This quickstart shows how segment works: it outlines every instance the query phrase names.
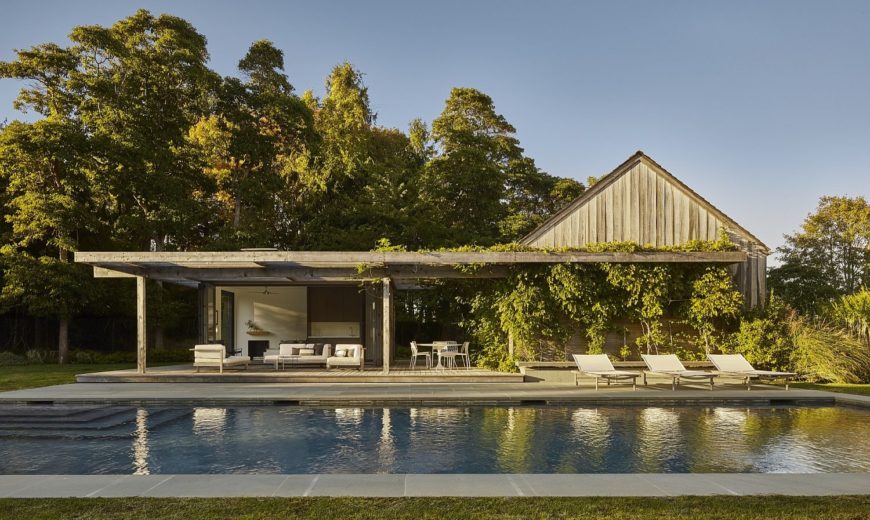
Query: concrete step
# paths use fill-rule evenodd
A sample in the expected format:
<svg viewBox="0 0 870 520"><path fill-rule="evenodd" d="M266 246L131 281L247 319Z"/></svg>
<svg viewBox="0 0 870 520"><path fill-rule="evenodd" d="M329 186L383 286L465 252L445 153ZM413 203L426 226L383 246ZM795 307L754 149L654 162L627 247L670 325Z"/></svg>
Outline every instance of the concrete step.
<svg viewBox="0 0 870 520"><path fill-rule="evenodd" d="M55 424L40 424L20 423L14 426L0 427L0 438L13 439L25 438L30 439L118 439L129 438L136 433L138 416L136 408L132 408L125 412L95 420L89 423ZM166 425L190 415L192 410L184 408L167 408L163 409L149 409L147 417L146 426L149 432L153 432Z"/></svg>

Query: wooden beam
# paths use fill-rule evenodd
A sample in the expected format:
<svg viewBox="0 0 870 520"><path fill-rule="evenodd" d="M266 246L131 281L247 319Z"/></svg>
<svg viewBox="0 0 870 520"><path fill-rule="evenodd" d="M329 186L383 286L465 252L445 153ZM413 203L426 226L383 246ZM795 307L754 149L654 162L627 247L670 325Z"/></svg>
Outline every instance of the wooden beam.
<svg viewBox="0 0 870 520"><path fill-rule="evenodd" d="M358 282L378 280L386 276L396 280L417 280L451 278L499 278L507 276L509 266L483 266L473 271L465 272L450 266L399 266L368 269L361 273L355 268L268 268L180 268L159 266L151 268L142 268L147 278L177 283L203 282L227 285L236 284L263 285L286 282L308 283L323 282ZM126 276L136 276L131 273Z"/></svg>
<svg viewBox="0 0 870 520"><path fill-rule="evenodd" d="M668 252L658 251L629 253L609 252L369 252L362 251L352 252L271 252L75 252L75 262L86 263L133 274L132 270L173 267L184 268L206 268L213 266L221 268L246 267L253 265L262 265L264 269L324 268L389 267L451 266L472 265L506 265L530 263L733 263L745 261L748 255L742 251L718 252Z"/></svg>
<svg viewBox="0 0 870 520"><path fill-rule="evenodd" d="M94 274L94 278L135 278L136 275L124 272L106 268L97 266L94 266L93 269Z"/></svg>
<svg viewBox="0 0 870 520"><path fill-rule="evenodd" d="M137 304L137 369L138 373L142 374L146 373L146 347L147 343L146 330L146 279L142 276L136 276L136 282L137 294L136 298Z"/></svg>
<svg viewBox="0 0 870 520"><path fill-rule="evenodd" d="M383 362L383 373L387 375L390 371L390 350L393 333L392 328L392 280L388 277L382 278L383 292L383 332L382 336Z"/></svg>

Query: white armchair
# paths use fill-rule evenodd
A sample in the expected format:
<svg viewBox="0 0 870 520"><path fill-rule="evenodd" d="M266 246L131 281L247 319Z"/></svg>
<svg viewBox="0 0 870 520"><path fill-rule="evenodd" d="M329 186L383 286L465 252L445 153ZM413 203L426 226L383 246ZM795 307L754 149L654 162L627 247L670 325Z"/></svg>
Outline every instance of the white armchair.
<svg viewBox="0 0 870 520"><path fill-rule="evenodd" d="M335 367L358 367L361 372L364 368L364 347L360 344L336 344L334 354L326 359L327 369Z"/></svg>
<svg viewBox="0 0 870 520"><path fill-rule="evenodd" d="M224 368L241 367L246 369L251 359L247 356L233 356L227 357L225 346L221 344L200 344L191 349L194 353L194 365L198 373L201 367L218 367L221 374Z"/></svg>

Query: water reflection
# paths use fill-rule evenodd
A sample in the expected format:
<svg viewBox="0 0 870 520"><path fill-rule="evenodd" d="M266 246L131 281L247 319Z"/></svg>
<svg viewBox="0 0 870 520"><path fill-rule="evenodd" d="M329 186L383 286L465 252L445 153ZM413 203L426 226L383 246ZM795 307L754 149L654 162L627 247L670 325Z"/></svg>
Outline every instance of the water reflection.
<svg viewBox="0 0 870 520"><path fill-rule="evenodd" d="M381 431L380 440L378 444L378 451L381 467L392 467L395 463L395 459L396 449L393 435L391 419L391 410L385 407L382 411Z"/></svg>
<svg viewBox="0 0 870 520"><path fill-rule="evenodd" d="M148 463L149 453L148 430L147 424L148 418L148 410L140 408L136 413L136 428L132 447L134 475L146 475L150 474Z"/></svg>
<svg viewBox="0 0 870 520"><path fill-rule="evenodd" d="M334 410L336 422L339 426L354 426L359 425L362 421L364 413L364 409L360 408L338 408Z"/></svg>
<svg viewBox="0 0 870 520"><path fill-rule="evenodd" d="M639 415L637 447L638 456L643 466L644 471L653 472L663 472L686 465L681 448L684 445L679 415L676 411L662 408L644 408Z"/></svg>
<svg viewBox="0 0 870 520"><path fill-rule="evenodd" d="M226 430L227 416L227 409L223 408L195 408L193 411L193 431L195 435L204 436L220 436L224 434Z"/></svg>
<svg viewBox="0 0 870 520"><path fill-rule="evenodd" d="M846 408L759 407L755 408L523 407L389 408L348 408L332 409L266 406L219 408L152 407L137 409L93 410L91 422L55 419L47 429L42 421L27 422L27 415L3 422L11 412L0 413L0 474L41 473L125 473L148 474L189 473L526 473L737 472L870 472L870 443L862 442L870 428L870 412Z"/></svg>

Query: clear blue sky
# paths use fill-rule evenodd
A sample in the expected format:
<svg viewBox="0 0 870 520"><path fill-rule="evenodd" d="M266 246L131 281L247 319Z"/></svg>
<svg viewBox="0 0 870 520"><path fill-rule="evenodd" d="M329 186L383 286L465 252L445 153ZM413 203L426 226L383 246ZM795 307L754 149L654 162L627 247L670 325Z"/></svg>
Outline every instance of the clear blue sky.
<svg viewBox="0 0 870 520"><path fill-rule="evenodd" d="M402 128L415 116L430 121L439 113L452 86L471 86L491 94L498 109L517 129L521 143L541 168L553 174L583 179L609 171L640 148L774 248L782 242L781 234L794 231L822 194L870 195L870 168L865 157L870 145L870 1L656 1L548 2L480 0L415 2L337 1L274 2L258 1L28 1L3 4L0 59L11 59L14 50L49 41L64 42L74 24L109 24L143 7L155 13L168 12L188 19L208 38L212 67L222 74L233 74L238 60L253 40L269 38L285 51L287 73L298 92L310 88L321 96L325 77L332 66L347 59L364 72L379 124ZM10 107L20 85L4 80L0 84L0 119L22 117Z"/></svg>

